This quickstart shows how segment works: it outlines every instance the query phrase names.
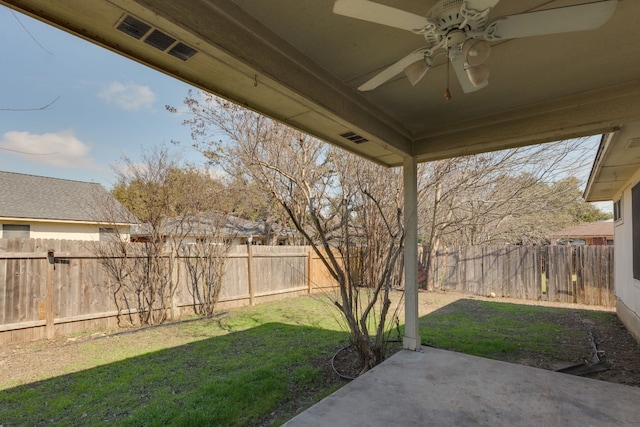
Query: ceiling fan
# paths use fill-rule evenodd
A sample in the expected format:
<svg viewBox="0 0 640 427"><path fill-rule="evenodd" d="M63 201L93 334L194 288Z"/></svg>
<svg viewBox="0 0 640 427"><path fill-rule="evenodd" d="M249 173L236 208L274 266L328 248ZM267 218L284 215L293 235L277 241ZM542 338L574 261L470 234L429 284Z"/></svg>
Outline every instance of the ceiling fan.
<svg viewBox="0 0 640 427"><path fill-rule="evenodd" d="M476 91L488 85L489 69L484 63L490 52L490 41L595 29L604 24L614 13L618 0L607 0L499 17L489 22L488 16L499 0L440 0L430 10L425 17L368 0L336 0L332 11L336 14L406 30L425 37L428 45L416 50L393 64L360 86L359 91L371 91L404 71L411 84L415 85L433 65L435 57L446 54L465 93Z"/></svg>

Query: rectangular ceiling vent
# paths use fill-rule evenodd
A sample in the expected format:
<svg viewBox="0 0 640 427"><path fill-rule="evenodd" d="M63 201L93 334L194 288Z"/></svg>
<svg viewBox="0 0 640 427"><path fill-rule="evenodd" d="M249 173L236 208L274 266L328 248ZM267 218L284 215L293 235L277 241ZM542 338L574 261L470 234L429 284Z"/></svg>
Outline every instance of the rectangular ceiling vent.
<svg viewBox="0 0 640 427"><path fill-rule="evenodd" d="M350 131L340 134L340 136L356 144L360 144L368 141L369 140L353 132Z"/></svg>
<svg viewBox="0 0 640 427"><path fill-rule="evenodd" d="M625 148L635 148L640 147L640 139L639 137L635 137L628 140L625 145Z"/></svg>
<svg viewBox="0 0 640 427"><path fill-rule="evenodd" d="M119 30L145 43L171 55L183 61L186 61L196 54L198 51L183 43L176 40L176 39L144 22L130 15L126 15L116 27Z"/></svg>
<svg viewBox="0 0 640 427"><path fill-rule="evenodd" d="M172 45L176 42L176 39L156 29L155 29L145 38L144 42L160 50L164 51L168 49Z"/></svg>
<svg viewBox="0 0 640 427"><path fill-rule="evenodd" d="M122 21L117 27L117 29L137 39L141 39L144 35L148 33L151 28L151 26L131 16L126 16Z"/></svg>
<svg viewBox="0 0 640 427"><path fill-rule="evenodd" d="M198 52L189 46L188 46L181 42L179 42L174 46L170 49L168 53L173 56L184 61L188 60L190 58Z"/></svg>

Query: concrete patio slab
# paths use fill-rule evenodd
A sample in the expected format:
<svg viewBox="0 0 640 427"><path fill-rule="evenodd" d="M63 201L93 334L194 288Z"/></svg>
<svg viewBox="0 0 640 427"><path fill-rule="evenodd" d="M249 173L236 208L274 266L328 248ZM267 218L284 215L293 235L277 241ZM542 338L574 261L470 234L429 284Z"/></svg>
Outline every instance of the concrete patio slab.
<svg viewBox="0 0 640 427"><path fill-rule="evenodd" d="M640 426L640 388L583 378L525 366L486 359L453 352L424 347L421 352L402 350L369 372L353 381L288 422L286 426L460 426Z"/></svg>

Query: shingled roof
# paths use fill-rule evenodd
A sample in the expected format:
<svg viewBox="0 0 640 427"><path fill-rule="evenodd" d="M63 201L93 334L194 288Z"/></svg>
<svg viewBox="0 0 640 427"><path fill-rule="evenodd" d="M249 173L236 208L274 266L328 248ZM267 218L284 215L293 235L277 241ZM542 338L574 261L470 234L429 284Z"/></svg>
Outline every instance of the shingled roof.
<svg viewBox="0 0 640 427"><path fill-rule="evenodd" d="M167 236L176 233L185 233L192 236L204 237L214 234L219 234L226 237L254 237L267 235L267 222L258 220L248 220L234 216L225 214L218 212L210 212L191 215L185 220L178 218L170 219L167 223L164 232ZM132 228L131 235L139 237L147 236L150 233L148 224L140 224ZM286 237L288 232L293 231L288 229L280 229L277 237Z"/></svg>
<svg viewBox="0 0 640 427"><path fill-rule="evenodd" d="M606 220L589 223L585 223L565 228L552 234L551 238L557 239L562 238L575 238L598 237L602 237L613 238L614 234L614 225L613 220Z"/></svg>
<svg viewBox="0 0 640 427"><path fill-rule="evenodd" d="M95 222L113 222L132 223L136 222L135 217L110 195L100 184L0 171L0 218L11 218ZM114 214L108 214L100 205L107 203L108 210Z"/></svg>

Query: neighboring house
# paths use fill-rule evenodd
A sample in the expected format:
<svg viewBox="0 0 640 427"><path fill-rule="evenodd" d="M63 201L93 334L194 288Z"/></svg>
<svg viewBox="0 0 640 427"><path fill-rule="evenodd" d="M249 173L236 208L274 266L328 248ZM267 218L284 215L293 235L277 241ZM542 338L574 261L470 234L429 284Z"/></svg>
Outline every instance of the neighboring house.
<svg viewBox="0 0 640 427"><path fill-rule="evenodd" d="M218 213L211 213L190 216L184 220L174 219L167 222L162 236L166 239L174 236L181 236L182 243L191 244L204 240L212 242L221 241L235 245L242 245L250 243L254 245L286 245L291 244L295 234L290 229L283 229L278 232L271 229L265 221L256 221L248 220L229 215L225 215ZM151 233L148 224L142 224L132 228L130 240L140 242L148 241Z"/></svg>
<svg viewBox="0 0 640 427"><path fill-rule="evenodd" d="M590 223L586 223L568 227L550 235L551 244L555 245L559 244L580 245L614 245L614 227L613 220L605 220Z"/></svg>
<svg viewBox="0 0 640 427"><path fill-rule="evenodd" d="M99 184L23 174L0 171L0 238L20 237L25 238L57 239L102 241L113 239L117 233L128 237L130 225L138 221Z"/></svg>
<svg viewBox="0 0 640 427"><path fill-rule="evenodd" d="M615 247L614 270L617 313L629 331L640 341L640 121L624 126L614 132L603 135L584 195L588 202L607 201L614 201L614 223Z"/></svg>

